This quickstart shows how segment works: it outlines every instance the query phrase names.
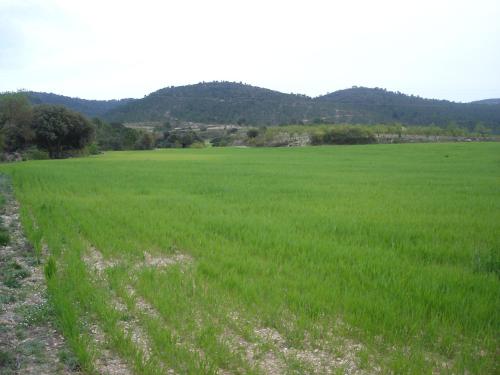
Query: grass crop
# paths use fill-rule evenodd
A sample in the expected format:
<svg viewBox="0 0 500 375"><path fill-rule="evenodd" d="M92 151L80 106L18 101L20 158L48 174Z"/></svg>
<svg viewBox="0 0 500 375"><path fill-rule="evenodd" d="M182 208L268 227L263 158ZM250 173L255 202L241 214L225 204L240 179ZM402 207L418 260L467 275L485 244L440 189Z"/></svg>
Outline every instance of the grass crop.
<svg viewBox="0 0 500 375"><path fill-rule="evenodd" d="M33 161L1 166L0 170L12 176L26 231L38 252L46 242L52 256L48 286L58 322L84 370L93 372L93 358L100 352L89 327L97 323L105 333L107 344L139 373L157 374L164 365L181 373L215 373L220 369L243 373L265 373L266 352L275 352L289 372L310 372L309 364L283 352L283 346L305 353L316 348L341 357L359 342L354 366L401 373L450 372L492 373L497 371L500 319L500 143L469 144L422 144L262 149L225 148L160 150L147 152L113 152L81 159ZM148 264L148 257L171 257L178 254L189 260L162 267ZM107 267L96 271L86 259L90 248L98 249ZM139 326L148 344L142 351L130 330ZM262 332L278 332L271 341ZM113 301L120 301L126 309L119 310ZM255 348L255 355L249 361L248 350ZM238 336L239 346L230 340Z"/></svg>

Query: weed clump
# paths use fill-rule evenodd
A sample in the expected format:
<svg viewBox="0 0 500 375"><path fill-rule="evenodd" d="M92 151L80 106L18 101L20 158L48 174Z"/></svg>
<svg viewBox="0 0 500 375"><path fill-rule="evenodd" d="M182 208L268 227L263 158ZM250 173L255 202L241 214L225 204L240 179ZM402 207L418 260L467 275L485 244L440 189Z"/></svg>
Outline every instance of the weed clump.
<svg viewBox="0 0 500 375"><path fill-rule="evenodd" d="M19 281L31 275L30 271L26 269L21 265L14 261L9 263L2 273L2 278L5 285L10 288L19 288L21 285Z"/></svg>
<svg viewBox="0 0 500 375"><path fill-rule="evenodd" d="M8 233L5 229L1 228L0 231L0 246L4 246L8 245L10 241L10 237Z"/></svg>
<svg viewBox="0 0 500 375"><path fill-rule="evenodd" d="M44 271L47 280L53 279L52 278L55 276L56 272L56 263L53 257L50 257L47 262L45 266Z"/></svg>
<svg viewBox="0 0 500 375"><path fill-rule="evenodd" d="M15 368L15 359L12 353L1 350L0 351L0 369L5 369L5 370L9 369L14 370Z"/></svg>
<svg viewBox="0 0 500 375"><path fill-rule="evenodd" d="M60 351L58 356L60 361L65 364L67 368L71 371L75 372L81 370L81 367L76 356L71 352L67 350L63 350L61 351Z"/></svg>

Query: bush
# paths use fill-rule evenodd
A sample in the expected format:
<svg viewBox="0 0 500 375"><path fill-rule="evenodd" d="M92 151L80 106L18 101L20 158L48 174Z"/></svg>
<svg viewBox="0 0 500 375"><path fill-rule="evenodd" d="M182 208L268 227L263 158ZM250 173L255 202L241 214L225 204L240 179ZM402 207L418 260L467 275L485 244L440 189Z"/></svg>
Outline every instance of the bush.
<svg viewBox="0 0 500 375"><path fill-rule="evenodd" d="M254 128L253 129L249 129L247 132L247 136L250 138L256 138L259 134L259 130Z"/></svg>
<svg viewBox="0 0 500 375"><path fill-rule="evenodd" d="M343 126L339 127L333 127L320 132L316 132L311 135L311 141L312 145L329 144L345 145L352 144L367 144L376 143L376 138L372 131L364 128L353 126Z"/></svg>
<svg viewBox="0 0 500 375"><path fill-rule="evenodd" d="M97 144L95 143L93 143L88 146L87 150L90 155L96 155L101 153L101 152Z"/></svg>
<svg viewBox="0 0 500 375"><path fill-rule="evenodd" d="M23 152L22 157L23 155L23 160L45 160L50 158L49 154L47 151L41 150L35 147L31 147L29 148Z"/></svg>
<svg viewBox="0 0 500 375"><path fill-rule="evenodd" d="M198 141L191 144L190 148L203 148L205 147L205 143L200 141Z"/></svg>
<svg viewBox="0 0 500 375"><path fill-rule="evenodd" d="M230 141L229 138L225 137L215 137L209 142L215 147L223 147L228 145Z"/></svg>
<svg viewBox="0 0 500 375"><path fill-rule="evenodd" d="M310 137L312 146L313 145L319 145L324 144L324 133L320 132L314 132Z"/></svg>
<svg viewBox="0 0 500 375"><path fill-rule="evenodd" d="M0 369L5 369L6 373L11 373L7 370L11 369L13 374L16 367L16 359L14 355L10 352L0 350Z"/></svg>
<svg viewBox="0 0 500 375"><path fill-rule="evenodd" d="M2 228L0 228L0 245L2 246L6 246L10 241L10 237L8 232Z"/></svg>
<svg viewBox="0 0 500 375"><path fill-rule="evenodd" d="M196 143L204 143L203 139L198 136L195 131L189 130L185 131L180 131L164 132L163 139L159 139L157 143L158 147L175 148L184 148L193 147L192 145ZM196 147L198 148L202 146L198 144Z"/></svg>
<svg viewBox="0 0 500 375"><path fill-rule="evenodd" d="M6 286L10 288L19 288L21 285L20 280L30 277L31 273L21 265L15 261L11 261L13 262L8 263L6 269L3 270L3 275L4 280L3 281Z"/></svg>
<svg viewBox="0 0 500 375"><path fill-rule="evenodd" d="M62 106L48 105L40 105L33 110L32 128L34 135L35 144L40 148L47 150L51 158L61 158L75 151L82 150L90 143L94 136L95 130L94 125L81 114L70 110Z"/></svg>
<svg viewBox="0 0 500 375"><path fill-rule="evenodd" d="M2 151L13 152L24 148L32 143L34 135L31 126L33 112L28 98L23 93L9 93L0 95L0 147Z"/></svg>
<svg viewBox="0 0 500 375"><path fill-rule="evenodd" d="M153 149L155 144L155 140L153 134L150 133L145 131L142 131L134 146L134 149L139 150L149 150Z"/></svg>

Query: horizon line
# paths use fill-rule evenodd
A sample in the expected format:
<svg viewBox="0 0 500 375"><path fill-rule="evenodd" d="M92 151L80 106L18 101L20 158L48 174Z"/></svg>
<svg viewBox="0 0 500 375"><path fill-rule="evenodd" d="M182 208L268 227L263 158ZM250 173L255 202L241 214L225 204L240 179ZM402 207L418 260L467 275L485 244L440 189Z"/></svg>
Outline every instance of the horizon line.
<svg viewBox="0 0 500 375"><path fill-rule="evenodd" d="M109 101L132 100L139 100L148 96L160 90L176 88L194 86L202 84L223 83L227 83L254 87L260 89L267 90L287 95L303 96L311 99L315 99L341 91L358 88L376 90L381 90L396 94L401 94L406 96L420 98L426 100L444 101L452 103L463 104L468 104L484 100L497 99L495 96L469 101L456 101L448 99L442 99L419 96L421 95L410 94L397 90L392 90L382 87L377 86L373 87L358 85L353 85L350 87L327 92L316 96L312 96L296 92L285 92L260 86L258 86L240 81L212 80L214 81L201 81L194 83L190 83L176 86L172 85L163 87L145 94L141 97L129 97L106 99L93 99L61 94L51 91L36 91L31 89L21 88L14 90L1 91L0 95L11 93L20 93L25 92L42 93L63 96L68 98L89 101Z"/></svg>

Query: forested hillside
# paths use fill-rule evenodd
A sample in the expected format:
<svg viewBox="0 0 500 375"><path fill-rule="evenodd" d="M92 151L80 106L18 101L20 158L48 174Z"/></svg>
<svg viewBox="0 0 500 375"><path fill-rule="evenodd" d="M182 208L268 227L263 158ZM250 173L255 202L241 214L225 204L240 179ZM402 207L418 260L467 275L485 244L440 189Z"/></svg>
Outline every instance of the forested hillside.
<svg viewBox="0 0 500 375"><path fill-rule="evenodd" d="M466 127L473 130L478 124L500 132L500 105L487 105L476 103L457 103L444 100L426 99L376 88L355 87L334 92L314 99L303 95L287 94L242 84L225 82L212 82L180 87L164 88L145 97L114 108L104 115L107 120L128 122L177 120L210 123L239 123L257 125L274 125L294 123L360 123L364 124L387 123L401 123L407 125L420 125L457 126Z"/></svg>
<svg viewBox="0 0 500 375"><path fill-rule="evenodd" d="M472 104L478 104L495 105L500 105L500 98L494 98L490 99L486 99L472 102Z"/></svg>
<svg viewBox="0 0 500 375"><path fill-rule="evenodd" d="M496 105L487 106L476 103L459 103L443 100L427 99L416 96L411 96L397 92L393 92L378 88L355 87L350 89L342 90L316 98L316 109L322 116L333 120L337 119L342 122L359 123L386 123L397 122L409 125L425 125L434 124L442 126L456 125L467 127L471 129L479 123L492 128L500 129L500 106Z"/></svg>
<svg viewBox="0 0 500 375"><path fill-rule="evenodd" d="M29 91L25 93L32 104L36 105L40 104L63 105L73 110L81 113L91 118L94 117L99 117L103 115L107 112L116 107L132 101L134 99L106 100L91 100L69 97L50 93Z"/></svg>
<svg viewBox="0 0 500 375"><path fill-rule="evenodd" d="M72 98L46 93L26 92L33 104L61 104L91 117L98 117L111 122L143 122L148 121L171 122L190 122L268 126L285 124L312 123L354 123L358 124L399 123L406 125L435 125L443 127L465 127L471 130L478 127L491 129L496 133L500 133L500 106L497 99L490 99L469 103L459 103L442 100L427 99L378 88L355 87L338 91L314 98L298 94L288 94L240 83L226 82L211 82L184 86L163 88L140 99L128 99L103 101Z"/></svg>
<svg viewBox="0 0 500 375"><path fill-rule="evenodd" d="M314 115L312 111L314 103L312 99L303 95L284 94L279 92L244 84L225 82L211 82L186 86L165 88L152 93L144 98L126 104L113 109L106 113L104 117L110 121L136 122L141 121L160 121L170 119L209 123L265 124L270 125L282 123L296 122Z"/></svg>

